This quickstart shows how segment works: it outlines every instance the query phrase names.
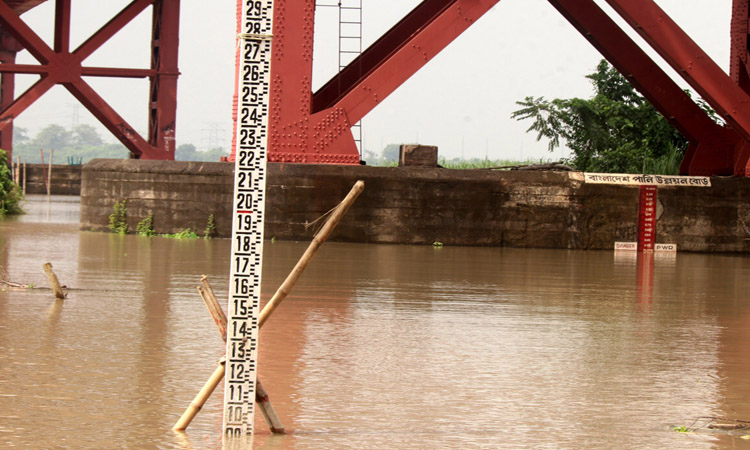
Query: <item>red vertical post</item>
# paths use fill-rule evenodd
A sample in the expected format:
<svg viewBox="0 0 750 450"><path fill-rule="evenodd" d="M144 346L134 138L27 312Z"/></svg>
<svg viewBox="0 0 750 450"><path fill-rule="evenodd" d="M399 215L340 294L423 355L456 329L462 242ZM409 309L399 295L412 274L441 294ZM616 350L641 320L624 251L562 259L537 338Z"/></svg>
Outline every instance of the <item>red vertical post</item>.
<svg viewBox="0 0 750 450"><path fill-rule="evenodd" d="M748 0L733 0L731 27L730 75L733 81L745 91L750 94L750 52L748 35L750 34L750 5Z"/></svg>
<svg viewBox="0 0 750 450"><path fill-rule="evenodd" d="M153 3L152 36L152 46L151 69L157 73L150 77L149 130L149 144L157 149L155 155L143 155L150 159L173 160L175 152L176 104L177 79L179 74L178 67L179 21L180 0L159 0Z"/></svg>
<svg viewBox="0 0 750 450"><path fill-rule="evenodd" d="M54 49L55 53L59 53L66 54L70 53L70 40L71 18L71 0L57 0L55 7L55 20L54 43Z"/></svg>
<svg viewBox="0 0 750 450"><path fill-rule="evenodd" d="M3 30L0 34L0 64L15 64L16 55L22 48L16 40ZM14 99L15 73L4 72L1 76L0 81L0 111L3 111L13 103ZM7 125L0 129L0 148L6 151L9 162L12 158L12 146L13 126L12 121Z"/></svg>
<svg viewBox="0 0 750 450"><path fill-rule="evenodd" d="M638 226L638 252L653 252L654 248L656 233L656 213L657 187L653 186L644 186L640 186L639 201Z"/></svg>

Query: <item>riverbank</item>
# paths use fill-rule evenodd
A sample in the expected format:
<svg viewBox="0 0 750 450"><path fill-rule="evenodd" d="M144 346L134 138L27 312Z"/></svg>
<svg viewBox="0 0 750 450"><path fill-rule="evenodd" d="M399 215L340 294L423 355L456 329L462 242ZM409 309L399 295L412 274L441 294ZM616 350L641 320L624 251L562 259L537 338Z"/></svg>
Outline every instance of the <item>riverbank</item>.
<svg viewBox="0 0 750 450"><path fill-rule="evenodd" d="M638 191L636 187L585 183L580 172L455 170L437 168L345 166L293 164L269 164L268 170L265 230L266 237L287 240L308 240L315 231L310 225L338 203L358 178L365 181L365 190L332 236L333 240L350 242L430 245L437 242L447 245L492 246L575 249L612 249L615 241L635 241L637 228ZM152 214L157 233L174 233L187 228L202 232L213 214L218 236L231 236L231 214L234 166L224 163L123 160L94 160L83 167L81 198L81 229L106 230L115 202L126 201L129 227L134 230L138 222ZM745 178L712 178L710 187L667 186L659 189L657 209L657 243L677 244L679 251L718 252L750 252L750 181Z"/></svg>

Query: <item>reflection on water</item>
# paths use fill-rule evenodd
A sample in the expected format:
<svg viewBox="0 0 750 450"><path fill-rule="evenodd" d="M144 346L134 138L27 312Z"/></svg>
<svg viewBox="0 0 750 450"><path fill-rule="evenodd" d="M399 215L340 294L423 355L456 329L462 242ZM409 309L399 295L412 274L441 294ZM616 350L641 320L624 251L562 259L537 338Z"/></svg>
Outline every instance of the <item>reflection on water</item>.
<svg viewBox="0 0 750 450"><path fill-rule="evenodd" d="M680 254L672 258L626 256L603 252L367 245L327 243L261 334L260 375L290 436L271 436L258 413L254 448L275 449L423 449L442 448L573 449L678 448L693 449L750 448L750 442L728 434L676 434L669 426L688 426L700 416L722 416L750 420L750 364L746 355L750 339L750 259L743 256ZM30 197L27 216L0 220L0 264L11 281L47 286L41 265L51 261L62 283L72 289L64 302L42 289L0 291L0 448L131 448L218 449L221 445L221 388L216 392L185 434L169 430L213 370L224 347L197 291L201 274L208 275L219 298L226 298L229 240L179 240L78 232L76 197ZM264 299L268 299L304 251L306 243L267 242L264 257Z"/></svg>

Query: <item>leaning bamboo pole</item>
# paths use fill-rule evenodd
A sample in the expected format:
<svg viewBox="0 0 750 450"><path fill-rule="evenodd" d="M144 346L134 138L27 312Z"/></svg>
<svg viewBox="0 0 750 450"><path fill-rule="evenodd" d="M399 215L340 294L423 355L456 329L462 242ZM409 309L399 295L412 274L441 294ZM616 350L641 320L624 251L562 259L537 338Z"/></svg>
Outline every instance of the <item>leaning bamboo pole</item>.
<svg viewBox="0 0 750 450"><path fill-rule="evenodd" d="M315 234L312 241L299 261L273 296L264 307L259 316L259 328L265 323L278 306L287 296L319 248L338 224L356 199L360 195L364 188L364 181L358 180L345 198L334 210L318 233Z"/></svg>
<svg viewBox="0 0 750 450"><path fill-rule="evenodd" d="M215 295L213 290L208 280L207 276L203 275L201 279L201 285L197 288L201 296L221 335L223 341L227 341L227 318ZM272 433L277 434L285 434L284 427L278 415L275 411L271 403L267 392L264 388L259 377L256 380L256 401L258 406L267 422ZM199 407L194 401L173 428L175 430L184 430L200 410L202 403ZM219 365L224 365L223 360Z"/></svg>
<svg viewBox="0 0 750 450"><path fill-rule="evenodd" d="M341 220L353 203L364 189L364 181L358 180L341 203L337 205L320 230L313 238L307 249L293 269L271 299L264 307L259 316L258 326L261 328L278 306L288 295L292 288L319 248L325 241ZM210 395L221 381L225 372L225 367L222 360L209 379L172 430L185 430L189 424L205 403Z"/></svg>

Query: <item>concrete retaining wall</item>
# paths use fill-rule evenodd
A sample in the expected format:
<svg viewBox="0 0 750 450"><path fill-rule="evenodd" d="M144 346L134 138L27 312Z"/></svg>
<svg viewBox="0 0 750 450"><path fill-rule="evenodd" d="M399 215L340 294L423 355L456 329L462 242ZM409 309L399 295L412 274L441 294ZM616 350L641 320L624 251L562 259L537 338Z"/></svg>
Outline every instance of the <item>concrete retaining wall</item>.
<svg viewBox="0 0 750 450"><path fill-rule="evenodd" d="M82 165L52 165L51 194L58 195L79 195L81 191ZM47 176L48 165L34 164L26 164L26 192L30 194L47 194L47 190L45 180ZM20 172L21 179L19 184L23 184L23 168Z"/></svg>
<svg viewBox="0 0 750 450"><path fill-rule="evenodd" d="M266 238L308 240L314 231L306 226L337 205L358 178L365 181L365 190L334 233L332 239L356 242L427 244L438 241L448 245L473 245L585 249L612 249L614 241L632 241L636 239L638 188L582 183L582 174L573 172L498 171L285 164L269 164L266 210ZM106 230L115 201L127 200L128 220L131 230L142 219L153 213L155 229L161 233L173 233L188 227L202 233L210 214L215 214L217 230L222 237L231 235L232 175L233 165L224 163L170 162L128 160L94 160L84 167L81 197L81 225L83 229ZM680 250L729 252L750 251L750 180L737 178L714 178L712 188L668 187L659 189L660 216L657 222L657 242L677 244Z"/></svg>

